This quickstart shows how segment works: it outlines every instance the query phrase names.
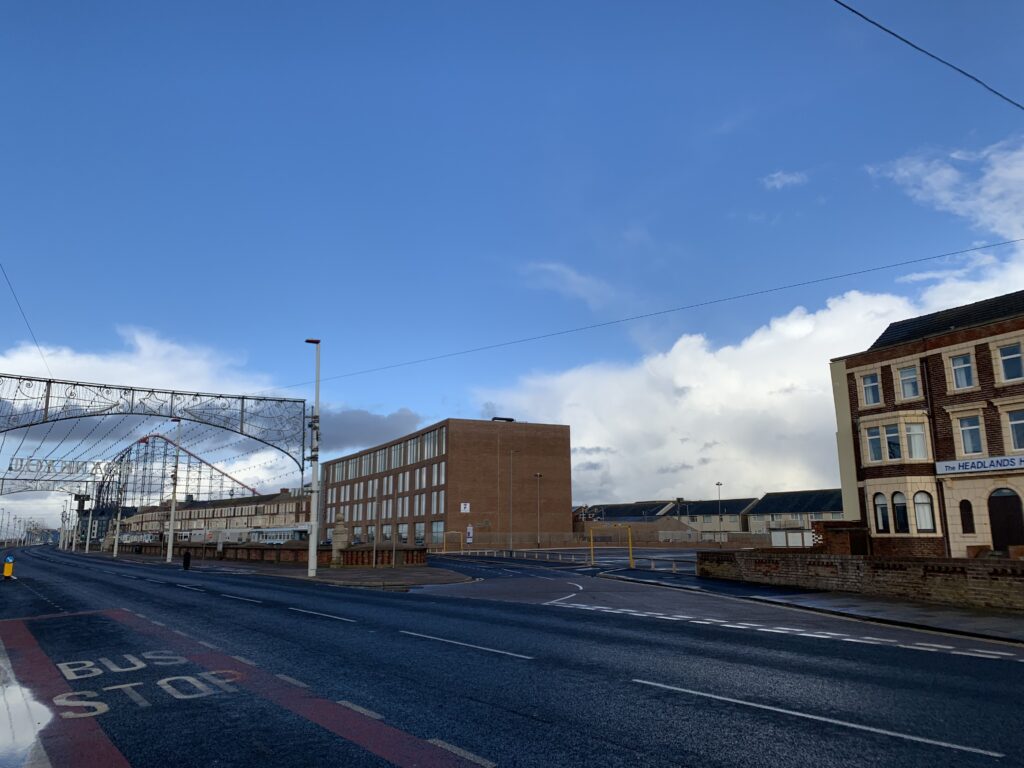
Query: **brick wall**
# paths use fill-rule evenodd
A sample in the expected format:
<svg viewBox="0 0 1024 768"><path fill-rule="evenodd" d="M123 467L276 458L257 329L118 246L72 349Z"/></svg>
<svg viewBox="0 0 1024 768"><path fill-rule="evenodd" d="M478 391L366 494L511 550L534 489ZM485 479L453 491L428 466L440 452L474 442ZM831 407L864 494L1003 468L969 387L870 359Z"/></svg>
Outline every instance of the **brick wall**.
<svg viewBox="0 0 1024 768"><path fill-rule="evenodd" d="M894 537L877 536L871 539L871 550L873 555L881 557L910 558L942 558L946 556L944 543L941 537L908 536Z"/></svg>
<svg viewBox="0 0 1024 768"><path fill-rule="evenodd" d="M1024 611L1024 562L1011 560L911 559L755 551L739 552L701 552L697 554L697 575L702 577L886 596L959 606Z"/></svg>

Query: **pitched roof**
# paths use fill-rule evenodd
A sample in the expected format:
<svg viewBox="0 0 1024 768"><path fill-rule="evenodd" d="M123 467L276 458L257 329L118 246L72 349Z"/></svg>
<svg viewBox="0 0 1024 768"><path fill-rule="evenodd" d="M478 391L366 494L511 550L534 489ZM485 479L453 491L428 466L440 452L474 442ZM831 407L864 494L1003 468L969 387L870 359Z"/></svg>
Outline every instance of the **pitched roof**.
<svg viewBox="0 0 1024 768"><path fill-rule="evenodd" d="M966 305L896 322L889 325L883 333L868 350L874 350L924 338L953 330L983 325L1017 316L1024 315L1024 290Z"/></svg>
<svg viewBox="0 0 1024 768"><path fill-rule="evenodd" d="M772 514L795 513L828 512L843 512L841 489L816 490L766 493L746 514Z"/></svg>

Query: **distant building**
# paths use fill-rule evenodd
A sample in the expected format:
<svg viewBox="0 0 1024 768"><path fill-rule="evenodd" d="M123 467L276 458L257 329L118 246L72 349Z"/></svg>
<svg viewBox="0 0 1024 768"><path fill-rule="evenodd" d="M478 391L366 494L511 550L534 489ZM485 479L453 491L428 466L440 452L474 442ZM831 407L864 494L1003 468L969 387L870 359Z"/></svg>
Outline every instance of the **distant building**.
<svg viewBox="0 0 1024 768"><path fill-rule="evenodd" d="M980 302L891 324L868 350L833 360L831 368L838 431L837 436L844 507L858 510L869 529L873 554L968 557L992 550L1011 555L1024 545L1024 512L1020 496L1024 493L1024 290Z"/></svg>
<svg viewBox="0 0 1024 768"><path fill-rule="evenodd" d="M820 490L777 492L767 493L745 512L748 532L770 534L772 547L812 547L812 523L816 521L845 519L841 489ZM853 509L850 518L859 519L859 509Z"/></svg>
<svg viewBox="0 0 1024 768"><path fill-rule="evenodd" d="M572 542L570 427L563 425L532 424L502 420L487 421L448 419L387 443L324 463L323 470L325 524L334 528L334 548L363 545L417 544L435 549L534 547L564 545Z"/></svg>

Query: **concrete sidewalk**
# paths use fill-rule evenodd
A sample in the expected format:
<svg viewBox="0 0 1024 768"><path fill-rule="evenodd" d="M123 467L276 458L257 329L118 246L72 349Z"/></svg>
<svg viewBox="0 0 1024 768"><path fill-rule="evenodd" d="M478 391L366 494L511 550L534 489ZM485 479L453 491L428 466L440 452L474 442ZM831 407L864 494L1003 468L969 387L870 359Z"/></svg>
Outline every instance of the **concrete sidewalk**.
<svg viewBox="0 0 1024 768"><path fill-rule="evenodd" d="M462 583L473 579L455 571L429 566L414 566L370 568L333 568L325 566L318 567L315 581L340 586L403 590L414 586ZM305 564L272 564L257 562L192 558L191 570L199 572L228 573L239 575L257 575L299 579L309 581ZM181 557L175 557L173 564L166 564L164 557L135 554L119 554L117 561L122 562L164 567L177 570L181 569ZM91 552L87 554L79 551L74 554L92 558L112 560L112 552Z"/></svg>
<svg viewBox="0 0 1024 768"><path fill-rule="evenodd" d="M932 603L906 601L884 597L842 592L818 592L801 589L697 577L693 575L634 569L622 569L601 573L602 577L721 595L733 598L780 605L905 627L938 631L965 636L1024 644L1024 614L991 610L960 608Z"/></svg>

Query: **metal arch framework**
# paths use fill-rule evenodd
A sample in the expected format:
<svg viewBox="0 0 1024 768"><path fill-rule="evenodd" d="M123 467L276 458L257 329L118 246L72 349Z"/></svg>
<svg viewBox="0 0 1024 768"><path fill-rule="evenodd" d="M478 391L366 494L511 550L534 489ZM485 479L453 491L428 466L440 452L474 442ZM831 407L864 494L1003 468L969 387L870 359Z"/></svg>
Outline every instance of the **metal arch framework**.
<svg viewBox="0 0 1024 768"><path fill-rule="evenodd" d="M265 444L286 454L302 469L304 462L306 426L305 400L140 388L0 374L0 433L55 421L92 417L132 415L182 419L231 431Z"/></svg>
<svg viewBox="0 0 1024 768"><path fill-rule="evenodd" d="M18 493L35 492L51 492L71 494L89 494L91 487L97 482L93 480L78 480L74 479L60 480L49 480L32 478L8 477L0 477L0 496Z"/></svg>

